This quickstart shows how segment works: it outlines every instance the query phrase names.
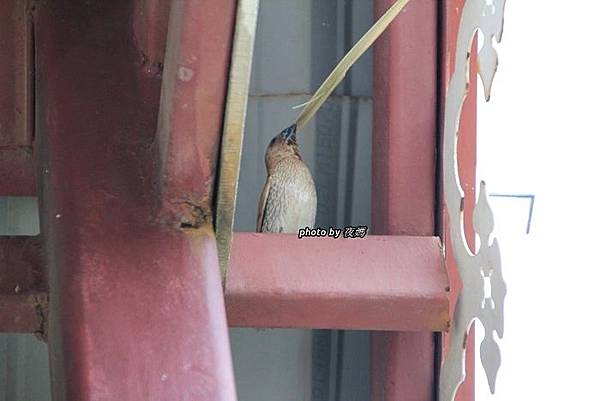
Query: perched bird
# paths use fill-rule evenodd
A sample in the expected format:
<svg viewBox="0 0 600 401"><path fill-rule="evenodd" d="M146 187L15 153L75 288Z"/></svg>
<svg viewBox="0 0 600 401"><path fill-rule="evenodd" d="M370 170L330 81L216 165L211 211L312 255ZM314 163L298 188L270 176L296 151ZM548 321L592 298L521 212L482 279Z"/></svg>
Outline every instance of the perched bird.
<svg viewBox="0 0 600 401"><path fill-rule="evenodd" d="M258 203L257 232L270 232L297 233L299 229L314 226L317 206L317 196L314 182L310 171L302 159L296 139L296 123L281 132L271 140L265 154L265 161L267 172L267 178Z"/></svg>

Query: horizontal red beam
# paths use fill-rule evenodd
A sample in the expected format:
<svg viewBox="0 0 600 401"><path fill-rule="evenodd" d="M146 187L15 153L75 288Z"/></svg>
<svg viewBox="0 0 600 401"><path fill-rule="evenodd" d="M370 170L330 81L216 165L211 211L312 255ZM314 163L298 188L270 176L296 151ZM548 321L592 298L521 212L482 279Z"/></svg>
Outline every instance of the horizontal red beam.
<svg viewBox="0 0 600 401"><path fill-rule="evenodd" d="M36 196L36 183L34 161L31 147L18 147L4 148L0 147L0 196Z"/></svg>
<svg viewBox="0 0 600 401"><path fill-rule="evenodd" d="M40 331L44 323L47 304L47 284L45 266L43 262L42 244L39 237L19 236L15 237L0 237L0 331L30 333Z"/></svg>
<svg viewBox="0 0 600 401"><path fill-rule="evenodd" d="M448 281L439 240L435 237L369 236L364 239L297 238L293 235L278 234L235 233L230 267L227 276L225 299L229 326L242 327L292 327L419 331L445 331L449 324ZM33 239L26 243L27 237L13 237L0 240L0 332L34 332L40 328L40 301L46 299L45 269L35 246L40 241ZM19 292L14 291L19 283Z"/></svg>
<svg viewBox="0 0 600 401"><path fill-rule="evenodd" d="M364 239L297 238L293 235L278 234L235 233L231 261L227 277L225 298L229 325L240 327L288 327L423 331L446 331L449 322L448 283L440 242L437 237L370 236ZM5 283L0 298L0 331L32 332L39 328L39 316L33 299L44 299L45 292L30 294L18 294L11 290L15 281L14 271L23 267L23 263L8 262L0 257L1 280ZM28 266L27 271L35 272L43 271L42 266ZM45 288L45 283L38 278L35 288ZM12 239L16 249L20 239Z"/></svg>
<svg viewBox="0 0 600 401"><path fill-rule="evenodd" d="M449 322L448 283L441 246L437 237L369 236L363 239L304 238L300 240L294 235L275 234L235 233L226 283L226 307L229 326L246 327L286 327L426 331L445 331Z"/></svg>
<svg viewBox="0 0 600 401"><path fill-rule="evenodd" d="M48 300L48 296L47 292L29 292L25 294L9 293L0 293L0 332L23 333L36 333L43 334Z"/></svg>

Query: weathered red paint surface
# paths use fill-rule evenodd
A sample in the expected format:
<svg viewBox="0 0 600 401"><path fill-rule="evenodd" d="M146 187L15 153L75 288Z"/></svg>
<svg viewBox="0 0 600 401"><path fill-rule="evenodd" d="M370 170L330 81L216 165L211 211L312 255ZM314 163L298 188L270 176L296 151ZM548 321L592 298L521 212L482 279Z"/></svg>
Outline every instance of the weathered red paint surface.
<svg viewBox="0 0 600 401"><path fill-rule="evenodd" d="M42 335L44 320L42 314L48 303L48 295L46 290L41 292L28 292L24 294L13 294L0 293L0 332L17 333L25 333L29 334L33 333Z"/></svg>
<svg viewBox="0 0 600 401"><path fill-rule="evenodd" d="M228 321L231 326L337 328L383 330L419 330L442 331L449 325L448 281L443 265L444 261L439 241L436 237L370 236L365 239L342 239L306 238L289 248L290 235L282 234L236 233L225 295ZM0 315L0 332L17 328L21 331L37 330L36 315L27 299L13 292L18 284L22 294L34 291L45 296L46 281L39 243L35 238L19 237L0 239L0 290L6 300L19 307L23 314L15 315L12 310ZM25 326L17 326L15 319L30 322ZM282 252L265 252L265 249L282 249ZM356 247L356 241L361 241L360 247Z"/></svg>
<svg viewBox="0 0 600 401"><path fill-rule="evenodd" d="M42 319L43 309L47 304L47 281L41 239L37 237L18 236L20 237L0 237L0 331L31 333L41 331L43 323Z"/></svg>
<svg viewBox="0 0 600 401"><path fill-rule="evenodd" d="M136 46L144 60L149 73L160 69L164 63L166 43L165 39L167 35L169 15L171 0L136 0L133 5L134 9L133 16L133 33Z"/></svg>
<svg viewBox="0 0 600 401"><path fill-rule="evenodd" d="M214 182L218 149L229 74L222 66L229 65L231 41L233 34L232 26L214 21L233 21L235 17L235 0L222 2L206 1L198 3L193 1L173 3L170 21L171 26L179 27L179 36L176 30L170 30L168 37L164 77L156 138L159 164L160 188L168 208L183 216L182 223L194 225L207 218L211 207L211 195ZM199 40L200 35L214 40Z"/></svg>
<svg viewBox="0 0 600 401"><path fill-rule="evenodd" d="M477 94L477 45L476 40L471 50L470 81L469 91L463 106L459 129L460 133L457 148L458 167L461 185L464 192L464 218L465 236L469 245L473 251L475 244L475 235L473 227L473 211L476 199L475 183L476 179L476 116ZM445 3L444 12L444 53L442 74L444 83L443 90L445 95L450 78L454 72L456 45L456 41L461 15L465 0L450 0ZM475 397L474 379L475 345L474 327L470 332L467 339L466 366L466 380L460 387L456 395L456 401L472 401ZM451 307L453 313L458 293L462 286L455 260L449 235L448 217L444 207L444 241L447 252L447 267L451 285ZM448 344L449 334L444 334L444 343Z"/></svg>
<svg viewBox="0 0 600 401"><path fill-rule="evenodd" d="M29 1L20 0L4 0L0 12L0 54L3 60L0 64L0 146L30 146L32 133L29 126L30 110L29 87L31 82L30 77L31 68L30 61L30 22L28 16Z"/></svg>
<svg viewBox="0 0 600 401"><path fill-rule="evenodd" d="M362 239L305 238L294 241L294 235L277 234L235 233L226 284L226 306L229 326L270 327L336 328L383 330L418 330L441 331L446 329L448 324L447 305L447 282L439 239L434 237L372 236Z"/></svg>
<svg viewBox="0 0 600 401"><path fill-rule="evenodd" d="M374 45L374 73L373 164L372 225L382 234L431 236L435 225L437 114L437 1L433 0L411 1ZM381 15L395 1L391 0L375 0L375 16Z"/></svg>
<svg viewBox="0 0 600 401"><path fill-rule="evenodd" d="M21 0L5 0L0 7L0 56L2 60L0 64L0 196L35 196L35 172L32 153L32 116L31 109L32 105L31 96L32 69L31 54L32 43L31 32L31 24L29 16L29 2Z"/></svg>
<svg viewBox="0 0 600 401"><path fill-rule="evenodd" d="M28 146L9 147L3 148L0 145L0 196L36 196L36 190L35 167L32 148Z"/></svg>
<svg viewBox="0 0 600 401"><path fill-rule="evenodd" d="M436 186L437 103L438 39L438 2L434 0L412 1L376 43L374 50L374 96L373 167L372 222L376 234L431 236L435 234ZM430 332L380 332L371 334L371 401L410 400L433 400L435 392L435 355L434 334ZM380 15L392 4L393 0L375 0L375 14Z"/></svg>
<svg viewBox="0 0 600 401"><path fill-rule="evenodd" d="M234 2L178 1L185 11L172 28L179 32L171 36L169 46L180 43L172 59L166 61L164 79L172 83L179 78L168 77L182 65L191 64L195 79L176 81L174 93L164 89L160 70L148 69L148 62L134 41L133 12L137 5L133 1L87 2L59 0L40 3L36 12L37 84L37 142L42 182L42 231L47 241L50 295L49 342L53 400L235 400L235 394L223 298L214 236L209 218L188 229L180 226L194 210L185 200L211 199L207 177L214 172L222 109L212 105L208 116L205 104L223 104L228 55L231 43ZM207 168L191 172L197 165L161 169L160 148L175 149L184 143L198 143L181 162L196 156ZM157 129L160 91L163 103L170 104L169 135ZM165 188L157 171L164 171L168 180L177 182L183 173L182 185ZM203 57L207 42L219 44L210 57ZM182 208L160 209L174 199L182 199ZM204 83L213 88L217 80L222 90L204 90ZM195 186L183 185L195 179L201 184ZM175 194L169 191L172 187L181 191Z"/></svg>

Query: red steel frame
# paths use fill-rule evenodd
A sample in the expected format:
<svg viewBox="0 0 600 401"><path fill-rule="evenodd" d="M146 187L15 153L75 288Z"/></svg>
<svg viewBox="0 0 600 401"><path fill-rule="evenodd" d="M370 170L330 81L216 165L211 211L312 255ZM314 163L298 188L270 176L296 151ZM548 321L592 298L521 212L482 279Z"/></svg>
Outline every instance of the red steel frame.
<svg viewBox="0 0 600 401"><path fill-rule="evenodd" d="M39 237L0 237L0 331L35 333L44 334L46 321L45 310L47 306L47 295L48 291L44 259L43 245Z"/></svg>
<svg viewBox="0 0 600 401"><path fill-rule="evenodd" d="M36 124L42 203L42 229L47 243L50 287L49 335L52 393L54 400L235 400L235 392L215 241L207 209L210 204L227 80L227 71L235 13L235 1L190 1L172 2L180 7L172 16L161 91L161 59L152 60L152 44L132 35L131 21L146 15L134 13L134 1L86 2L58 0L39 4L35 12L36 76ZM165 28L153 25L167 22L161 17L136 31L165 32Z"/></svg>
<svg viewBox="0 0 600 401"><path fill-rule="evenodd" d="M229 324L233 326L260 327L341 328L351 329L444 331L448 326L448 283L438 237L370 236L366 239L304 238L298 241L293 235L271 234L236 233L226 285L226 305Z"/></svg>
<svg viewBox="0 0 600 401"><path fill-rule="evenodd" d="M29 23L29 5L27 1L13 0L5 0L0 8L0 54L3 59L0 72L0 191L3 196L35 196L35 177L32 147L33 131L31 124L32 88L31 74L32 70L31 53L31 27Z"/></svg>
<svg viewBox="0 0 600 401"><path fill-rule="evenodd" d="M376 43L374 49L374 92L373 97L374 123L373 127L372 212L373 231L378 234L435 236L435 216L437 184L436 167L437 126L438 22L438 2L434 0L412 1ZM435 341L433 332L372 332L371 337L371 376L370 401L411 400L433 400L435 395ZM394 0L375 0L375 15L380 16L392 4Z"/></svg>
<svg viewBox="0 0 600 401"><path fill-rule="evenodd" d="M36 102L36 152L44 239L0 238L0 330L44 332L48 318L45 308L45 265L49 267L50 302L49 339L54 399L235 399L221 286L219 280L211 218L212 199L236 1L181 1L169 15L170 0L135 0L92 4L61 0L31 6L14 0L0 11L0 18L16 22L0 26L0 34L16 38L12 44L0 41L0 53L11 61L0 66L0 90L9 95L0 99L0 116L13 124L0 138L0 195L35 195L32 151L33 120L13 111L20 105L32 115L31 49L35 48ZM435 400L436 343L433 331L444 331L449 323L448 283L436 234L436 216L440 214L437 173L439 111L449 76L457 27L464 0L448 0L442 8L435 0L414 1L375 45L373 168L373 232L388 236L369 236L357 249L354 240L335 240L307 239L285 246L295 239L285 235L235 234L225 295L229 325L265 327L311 327L392 330L372 333L371 400ZM474 204L475 100L472 90L464 107L459 158L467 212ZM448 269L453 294L460 284L449 248ZM471 374L459 393L460 401L474 399ZM393 0L375 0L377 16L387 8ZM14 283L20 284L21 293L14 294ZM468 358L472 362L472 335Z"/></svg>
<svg viewBox="0 0 600 401"><path fill-rule="evenodd" d="M451 76L457 36L464 0L447 0L442 7L432 0L409 3L404 14L400 15L375 45L373 163L373 204L372 218L374 230L378 233L392 234L433 235L436 228L434 219L441 204L436 202L436 194L441 194L434 168L438 152L436 140L441 124L441 111L446 91ZM431 400L436 398L436 345L432 334L423 332L373 332L371 338L371 401L404 400ZM465 209L467 237L473 247L474 241L471 219L475 198L476 85L473 84L463 108L458 156L461 179L465 193ZM474 338L471 332L467 349L467 378L457 394L457 400L464 401L474 400ZM449 242L444 241L448 252L447 263L452 291L451 304L455 301L457 289L461 286ZM392 4L394 0L375 0L376 15L380 15ZM472 56L471 82L476 83L476 58ZM444 211L441 229L444 234L447 226ZM442 20L442 29L437 30Z"/></svg>

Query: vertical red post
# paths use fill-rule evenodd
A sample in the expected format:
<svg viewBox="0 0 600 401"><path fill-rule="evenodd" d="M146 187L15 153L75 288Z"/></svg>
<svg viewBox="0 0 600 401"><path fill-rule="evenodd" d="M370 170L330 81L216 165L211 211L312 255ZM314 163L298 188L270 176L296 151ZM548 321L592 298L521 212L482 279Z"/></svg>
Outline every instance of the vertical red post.
<svg viewBox="0 0 600 401"><path fill-rule="evenodd" d="M3 0L0 6L0 57L4 60L0 64L0 196L35 196L35 173L32 152L32 136L33 132L32 121L32 67L31 52L33 40L31 36L30 1L26 0Z"/></svg>
<svg viewBox="0 0 600 401"><path fill-rule="evenodd" d="M1 119L0 132L0 146L4 147L11 146L31 146L32 134L30 123L30 103L31 41L31 30L29 18L29 1L17 0L4 0L0 9L0 54L4 60L0 67L0 115Z"/></svg>
<svg viewBox="0 0 600 401"><path fill-rule="evenodd" d="M374 51L374 101L372 221L374 234L435 236L436 194L437 189L436 156L438 114L438 2L434 0L412 1L376 43ZM435 342L433 333L409 332L381 332L371 334L371 401L432 401L435 393ZM379 16L392 5L393 0L375 0L375 16Z"/></svg>
<svg viewBox="0 0 600 401"><path fill-rule="evenodd" d="M197 199L210 204L212 179L216 162L223 104L235 11L235 1L174 1L182 8L175 37L169 34L170 45L179 46L161 74L161 60L148 63L161 52L145 53L145 43L134 40L142 28L133 26L135 1L88 2L57 0L39 3L36 12L36 65L37 141L42 193L42 231L46 239L50 290L49 341L53 399L74 401L235 400L235 395L226 321L216 248L209 209L198 210ZM197 165L178 164L177 154L170 151L187 142L191 147L186 154L202 163L202 169L191 172ZM163 103L169 103L167 124L156 135L160 93ZM171 184L180 180L199 183L193 186ZM209 43L215 51L207 56L202 49ZM209 116L203 107L208 104L216 110ZM163 80L175 86L160 90ZM152 48L160 49L154 37ZM203 218L189 221L201 213Z"/></svg>

